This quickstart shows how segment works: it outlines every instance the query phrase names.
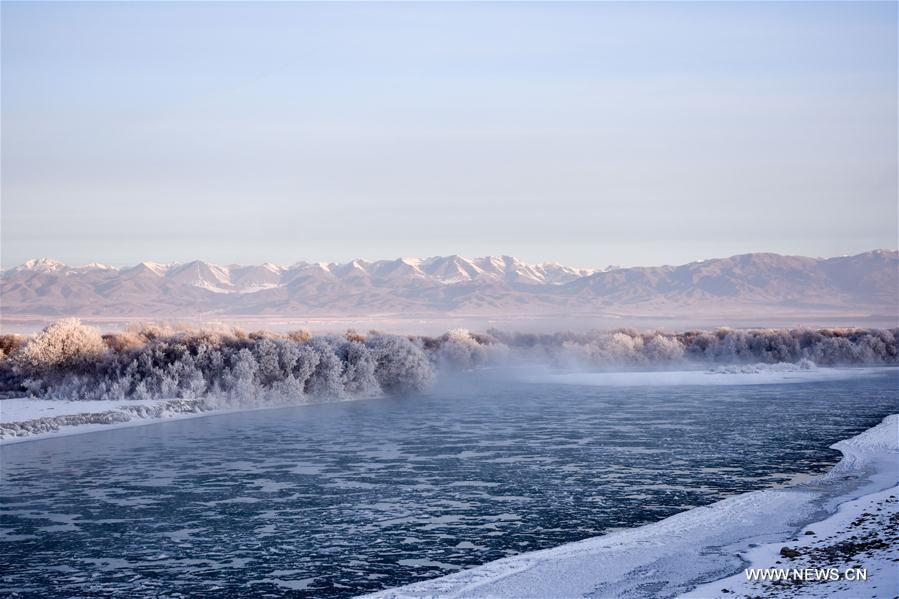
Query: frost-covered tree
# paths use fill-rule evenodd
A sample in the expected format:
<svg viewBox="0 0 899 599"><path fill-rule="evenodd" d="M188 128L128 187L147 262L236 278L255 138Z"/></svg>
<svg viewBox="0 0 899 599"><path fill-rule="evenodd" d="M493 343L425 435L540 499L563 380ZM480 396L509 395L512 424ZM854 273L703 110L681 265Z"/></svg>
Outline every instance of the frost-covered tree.
<svg viewBox="0 0 899 599"><path fill-rule="evenodd" d="M611 332L593 331L585 333L521 334L491 330L489 335L508 350L510 356L528 361L543 362L564 366L617 367L666 367L683 361L714 364L797 363L804 359L823 365L896 364L899 329L882 330L872 329L777 329L693 331L678 334L660 333L642 334L634 330L623 329Z"/></svg>
<svg viewBox="0 0 899 599"><path fill-rule="evenodd" d="M0 334L0 360L1 360L14 354L26 341L22 335L10 334Z"/></svg>
<svg viewBox="0 0 899 599"><path fill-rule="evenodd" d="M318 336L230 330L180 330L167 326L148 325L104 336L72 319L51 325L31 339L5 343L0 350L11 347L12 356L0 362L0 394L28 392L45 397L76 399L176 398L218 397L237 402L290 401L320 398L420 392L433 383L435 365L442 369L469 369L510 361L585 368L668 368L686 363L740 366L767 363L838 365L899 363L899 329L777 329L690 331L681 334L627 330L520 334L491 330L485 335L457 329L439 337L400 337L377 333Z"/></svg>
<svg viewBox="0 0 899 599"><path fill-rule="evenodd" d="M411 341L402 337L378 334L367 337L366 345L371 351L376 364L375 376L380 386L385 392L400 394L420 392L429 388L433 381L434 375L430 362L421 349Z"/></svg>
<svg viewBox="0 0 899 599"><path fill-rule="evenodd" d="M334 351L335 345L340 342L333 338L314 337L306 344L317 354L317 360L314 368L306 384L307 393L316 397L333 398L338 398L344 395L343 380L343 365L340 359Z"/></svg>
<svg viewBox="0 0 899 599"><path fill-rule="evenodd" d="M468 330L462 329L455 329L441 336L439 348L436 353L438 363L442 366L459 369L465 369L484 365L487 359L487 352L484 345L475 340Z"/></svg>
<svg viewBox="0 0 899 599"><path fill-rule="evenodd" d="M231 397L236 399L251 398L255 396L259 390L258 381L259 366L252 353L246 349L240 349L235 356L231 365L225 376L225 383Z"/></svg>
<svg viewBox="0 0 899 599"><path fill-rule="evenodd" d="M28 375L42 373L57 369L76 370L90 365L92 361L97 360L108 350L98 329L84 325L77 319L64 319L49 325L17 351L13 357L16 367Z"/></svg>
<svg viewBox="0 0 899 599"><path fill-rule="evenodd" d="M681 342L675 337L659 334L655 334L649 340L644 343L643 351L648 363L661 363L678 362L682 360L684 355L684 348Z"/></svg>
<svg viewBox="0 0 899 599"><path fill-rule="evenodd" d="M346 393L356 396L373 396L381 392L381 388L376 376L377 363L371 350L359 340L359 336L347 337L353 339L340 344L336 350L337 355L343 364L342 383Z"/></svg>

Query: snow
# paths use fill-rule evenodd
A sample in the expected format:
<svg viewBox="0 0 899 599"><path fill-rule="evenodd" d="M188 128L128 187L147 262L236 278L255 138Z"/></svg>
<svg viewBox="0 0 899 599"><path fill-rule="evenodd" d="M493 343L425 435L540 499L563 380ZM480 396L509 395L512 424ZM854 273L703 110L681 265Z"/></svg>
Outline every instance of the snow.
<svg viewBox="0 0 899 599"><path fill-rule="evenodd" d="M837 598L876 597L895 597L899 588L899 568L895 565L899 557L899 547L895 546L899 525L899 415L890 415L879 425L855 437L835 443L831 448L840 450L844 455L840 463L826 475L825 480L851 476L867 471L868 489L879 489L842 502L836 512L828 518L805 525L793 539L764 544L747 550L741 556L747 564L737 574L697 587L684 596L694 599L740 595L757 596L780 590L781 585L747 579L744 569L761 568L822 568L835 567L841 574L849 568L860 567L866 569L867 581L830 580L806 582L800 585L790 583L789 596L797 598L833 597ZM780 551L785 547L800 553L794 558L782 556Z"/></svg>
<svg viewBox="0 0 899 599"><path fill-rule="evenodd" d="M281 266L270 262L263 262L262 267L268 270L273 273L278 274L282 273L285 269Z"/></svg>
<svg viewBox="0 0 899 599"><path fill-rule="evenodd" d="M227 413L281 408L291 405L303 405L314 402L305 398L300 401L245 402L236 404L214 398L198 399L97 400L52 400L20 397L0 400L0 446L18 442L150 424L164 420L194 418ZM354 401L368 398L363 396L345 398L340 401Z"/></svg>
<svg viewBox="0 0 899 599"><path fill-rule="evenodd" d="M84 413L96 413L119 409L129 405L140 405L144 406L158 404L161 400L104 400L82 401L47 400L23 397L0 400L0 424L7 424L13 422L19 422L51 416L73 415Z"/></svg>
<svg viewBox="0 0 899 599"><path fill-rule="evenodd" d="M230 293L233 291L230 289L226 289L218 287L211 283L207 281L197 281L192 284L196 287L201 288L214 293Z"/></svg>
<svg viewBox="0 0 899 599"><path fill-rule="evenodd" d="M873 509L896 494L899 415L892 415L870 430L833 446L844 453L844 459L824 478L791 487L765 490L734 496L708 506L692 509L646 526L616 532L551 549L518 555L438 578L376 593L369 597L389 598L406 597L633 597L651 595L680 595L688 592L690 597L735 596L720 589L744 591L738 584L746 563L771 565L786 542L806 523L804 530L815 530L818 539L832 533L845 535L846 523L855 521L863 511ZM889 548L861 561L872 571L867 582L853 583L847 590L834 587L834 596L895 596L895 566L890 561L898 552ZM836 515L814 523L823 508L832 511L842 503ZM697 583L716 581L697 589ZM818 588L813 596L825 596ZM821 568L832 564L812 564Z"/></svg>
<svg viewBox="0 0 899 599"><path fill-rule="evenodd" d="M14 269L16 271L25 271L52 272L67 268L67 266L63 263L50 258L43 257L45 258L31 259Z"/></svg>
<svg viewBox="0 0 899 599"><path fill-rule="evenodd" d="M148 261L144 261L139 264L134 268L142 267L160 276L162 276L171 268L176 264L172 263L165 264Z"/></svg>
<svg viewBox="0 0 899 599"><path fill-rule="evenodd" d="M762 363L748 364L726 365L719 366L709 369L709 373L722 374L753 374L806 371L814 370L818 367L811 360L804 359L797 363L782 362L773 364Z"/></svg>
<svg viewBox="0 0 899 599"><path fill-rule="evenodd" d="M887 367L859 368L806 368L791 364L757 364L743 367L721 367L706 371L694 370L682 370L638 372L578 372L555 374L544 374L532 377L530 381L536 383L549 383L592 386L656 386L679 385L742 385L765 384L802 383L820 381L837 380L867 376L891 370Z"/></svg>
<svg viewBox="0 0 899 599"><path fill-rule="evenodd" d="M814 599L824 597L855 599L861 595L893 597L899 588L899 571L894 560L899 557L899 547L888 546L897 531L896 517L899 511L899 485L842 504L837 513L827 519L805 526L795 539L789 542L769 543L749 550L744 556L749 562L745 569L768 568L788 569L821 568L836 568L840 573L860 565L866 571L867 581L830 580L812 581L799 585L790 583L789 597ZM765 596L783 586L769 581L749 581L744 571L735 575L703 585L684 595L684 599L702 599L739 596ZM797 551L801 554L795 559L784 558L780 553L783 547ZM859 534L871 547L855 552L853 546L859 544Z"/></svg>
<svg viewBox="0 0 899 599"><path fill-rule="evenodd" d="M119 270L115 267L110 265L96 262L92 262L90 263L75 267L73 267L73 271L79 271L102 270Z"/></svg>
<svg viewBox="0 0 899 599"><path fill-rule="evenodd" d="M281 287L277 284L272 284L260 283L258 284L251 284L244 288L237 291L237 293L244 294L248 294L266 290ZM231 293L231 290L218 290L215 292Z"/></svg>
<svg viewBox="0 0 899 599"><path fill-rule="evenodd" d="M0 445L55 436L75 434L120 427L147 424L164 419L194 417L209 414L214 410L202 400L172 399L124 400L87 400L71 401L28 398L0 399Z"/></svg>

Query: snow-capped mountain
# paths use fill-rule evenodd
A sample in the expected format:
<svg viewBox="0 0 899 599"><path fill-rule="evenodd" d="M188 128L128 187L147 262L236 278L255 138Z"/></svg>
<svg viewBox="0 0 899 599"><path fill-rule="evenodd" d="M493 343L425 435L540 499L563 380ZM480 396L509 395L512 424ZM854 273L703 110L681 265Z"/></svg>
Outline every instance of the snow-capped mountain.
<svg viewBox="0 0 899 599"><path fill-rule="evenodd" d="M228 282L237 289L243 292L252 292L263 289L275 287L281 284L285 268L269 263L265 263L257 266L252 266L230 265L225 267L228 277Z"/></svg>
<svg viewBox="0 0 899 599"><path fill-rule="evenodd" d="M400 318L477 315L486 317L516 314L535 316L603 315L617 317L638 314L673 316L695 313L737 315L748 310L782 314L844 314L858 320L873 316L895 318L897 311L897 270L899 255L896 251L878 250L857 255L825 259L758 253L702 261L678 266L584 269L552 263L530 264L509 256L468 259L457 255L372 261L359 259L344 263L298 263L291 265L215 265L200 260L178 265L147 262L121 269L99 264L71 266L46 258L32 260L2 273L3 318L21 315L184 317L211 315L270 315L300 317L395 315Z"/></svg>
<svg viewBox="0 0 899 599"><path fill-rule="evenodd" d="M164 275L166 279L177 283L194 286L212 291L225 293L234 290L229 269L197 260L183 265L177 265L167 269Z"/></svg>
<svg viewBox="0 0 899 599"><path fill-rule="evenodd" d="M17 272L52 272L63 269L68 268L64 263L48 258L30 259L13 270Z"/></svg>

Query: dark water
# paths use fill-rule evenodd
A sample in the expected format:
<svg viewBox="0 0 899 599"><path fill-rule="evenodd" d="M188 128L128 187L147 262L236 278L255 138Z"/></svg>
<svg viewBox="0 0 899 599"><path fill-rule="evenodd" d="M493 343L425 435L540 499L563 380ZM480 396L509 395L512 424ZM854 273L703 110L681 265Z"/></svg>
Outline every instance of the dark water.
<svg viewBox="0 0 899 599"><path fill-rule="evenodd" d="M9 596L298 596L349 596L431 577L520 552L544 548L648 522L734 494L787 482L795 474L823 472L840 457L826 446L867 429L898 408L896 371L870 378L790 385L606 388L487 382L416 398L374 400L232 414L13 445L2 448L2 512L0 518L0 593Z"/></svg>

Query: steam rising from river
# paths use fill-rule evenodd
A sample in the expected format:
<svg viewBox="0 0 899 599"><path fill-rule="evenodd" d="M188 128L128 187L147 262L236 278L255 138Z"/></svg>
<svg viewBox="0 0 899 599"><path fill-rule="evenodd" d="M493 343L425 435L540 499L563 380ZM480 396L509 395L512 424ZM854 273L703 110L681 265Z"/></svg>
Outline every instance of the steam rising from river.
<svg viewBox="0 0 899 599"><path fill-rule="evenodd" d="M623 329L609 332L522 334L491 330L485 335L457 329L438 337L404 337L377 333L313 336L303 330L284 335L266 332L246 333L234 330L174 330L151 326L105 335L74 320L62 320L30 339L3 336L0 340L0 384L5 395L29 393L41 397L73 399L212 398L222 402L243 403L295 402L304 398L334 399L423 392L437 377L488 366L537 365L556 369L609 370L641 370L715 368L745 373L756 364L790 364L779 368L808 369L818 365L896 365L899 329L772 329L741 331L727 329L678 333L644 332Z"/></svg>

